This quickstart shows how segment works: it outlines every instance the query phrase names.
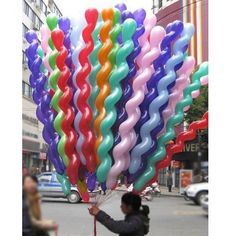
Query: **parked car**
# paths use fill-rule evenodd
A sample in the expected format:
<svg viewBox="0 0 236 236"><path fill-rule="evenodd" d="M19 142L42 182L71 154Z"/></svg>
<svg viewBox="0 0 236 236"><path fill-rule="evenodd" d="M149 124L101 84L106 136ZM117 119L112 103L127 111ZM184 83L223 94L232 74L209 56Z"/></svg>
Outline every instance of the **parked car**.
<svg viewBox="0 0 236 236"><path fill-rule="evenodd" d="M202 201L201 205L204 211L206 211L208 214L208 195L206 195L204 199Z"/></svg>
<svg viewBox="0 0 236 236"><path fill-rule="evenodd" d="M200 206L203 200L208 194L208 182L201 182L203 183L199 183L191 184L185 188L184 193L186 201L187 200L189 199L193 201L196 204Z"/></svg>
<svg viewBox="0 0 236 236"><path fill-rule="evenodd" d="M76 203L81 202L82 199L76 187L77 186L71 186L71 191L69 195L65 196L62 190L61 184L60 183L57 179L56 174L55 172L46 172L42 173L37 176L39 181L38 188L39 191L42 196L43 197L62 198L67 198L70 203ZM90 195L93 195L98 193L100 191L96 188Z"/></svg>

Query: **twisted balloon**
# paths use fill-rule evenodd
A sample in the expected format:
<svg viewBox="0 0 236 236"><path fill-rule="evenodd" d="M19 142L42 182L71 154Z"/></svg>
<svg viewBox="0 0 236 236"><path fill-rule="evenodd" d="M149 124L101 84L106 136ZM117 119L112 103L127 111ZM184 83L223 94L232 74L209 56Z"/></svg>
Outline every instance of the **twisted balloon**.
<svg viewBox="0 0 236 236"><path fill-rule="evenodd" d="M133 89L134 93L131 99L126 103L125 107L128 114L128 119L120 125L119 130L121 137L121 142L114 148L113 152L114 156L118 155L123 156L126 161L123 171L124 170L128 169L130 157L129 154L130 149L135 145L136 139L136 135L134 129L135 124L136 124L140 117L140 111L139 106L144 99L145 87L145 83L150 79L153 72L152 65L153 60L159 56L160 52L159 44L160 44L165 35L165 31L161 26L157 26L152 29L150 36L150 49L148 53L144 55L140 69L138 75L134 78L133 85Z"/></svg>
<svg viewBox="0 0 236 236"><path fill-rule="evenodd" d="M51 50L48 55L49 66L50 70L48 71L51 71L49 79L50 90L51 100L51 106L54 110L54 113L58 113L60 109L58 105L59 98L61 95L60 89L58 89L57 82L59 75L60 74L58 70L56 70L56 58L58 53L53 44L51 37L49 37L48 40L48 44ZM50 145L52 150L52 155L59 155L57 154L58 152L63 161L64 166L68 166L68 160L63 151L60 154L58 147L58 143L60 138L59 133L60 135L62 131L61 130L60 124L58 127L55 122L55 118L54 118L53 123L54 128L57 132L57 133L55 133L54 137ZM50 31L52 31L57 27L58 21L58 17L54 14L49 14L46 19L46 22L48 27ZM66 178L65 174L61 175L57 175L59 181L62 185L62 188L65 195L68 195L70 191L70 185L69 181L66 180ZM54 116L55 117L56 114L54 114Z"/></svg>
<svg viewBox="0 0 236 236"><path fill-rule="evenodd" d="M135 190L141 190L143 186L144 186L152 179L155 174L155 165L157 161L159 161L165 157L166 153L165 144L169 141L175 137L175 133L174 128L175 126L183 121L184 115L184 111L183 111L185 107L191 105L193 99L191 93L194 91L199 89L201 85L200 80L200 78L207 75L208 73L208 62L203 62L200 66L198 70L193 74L191 84L184 89L184 99L177 103L175 110L175 115L168 120L167 124L166 133L162 135L161 136L158 140L158 146L156 152L149 158L148 162L148 166L143 175L135 182L134 186Z"/></svg>
<svg viewBox="0 0 236 236"><path fill-rule="evenodd" d="M142 126L140 130L140 134L142 142L133 149L131 153L131 161L129 169L129 173L135 173L138 169L141 163L141 156L147 156L147 152L156 144L152 142L156 137L156 134L150 133L160 124L158 123L163 123L163 119L161 116L159 109L164 106L168 103L169 94L168 87L175 82L176 78L175 66L182 62L184 58L183 50L190 41L192 36L194 32L194 26L191 24L185 24L183 31L180 38L175 42L173 49L174 55L167 61L165 69L166 75L159 82L157 86L158 90L158 97L153 100L150 105L149 110L150 119Z"/></svg>
<svg viewBox="0 0 236 236"><path fill-rule="evenodd" d="M42 64L42 60L37 54L38 44L37 37L36 33L30 31L26 33L26 39L30 44L26 51L26 55L28 58L28 62L29 68L32 73L29 80L30 84L33 89L33 98L34 102L38 105L36 111L37 117L43 125L43 130L42 134L44 139L49 146L48 153L49 160L52 162L56 169L59 174L63 174L65 168L59 157L58 153L54 151L52 143L55 135L53 134L55 133L52 122L53 120L53 114L50 108L50 102L51 98L48 90L46 87L47 78L41 71L40 73L40 68Z"/></svg>
<svg viewBox="0 0 236 236"><path fill-rule="evenodd" d="M73 101L76 114L74 121L74 126L77 133L80 138L78 138L76 145L76 149L80 157L81 163L86 166L86 160L82 152L82 148L81 148L84 141L84 140L78 125L80 121L82 116L81 112L78 107L77 103L78 97L81 91L80 90L77 84L77 80L76 80L78 73L81 69L81 66L78 59L79 58L79 54L82 49L84 46L83 40L79 40L77 39L82 39L81 33L84 27L85 23L82 19L79 23L79 25L74 21L72 19L73 30L72 28L71 37L71 41L74 48L73 52L72 53L72 58L73 64L75 68L73 73L72 80L75 90Z"/></svg>
<svg viewBox="0 0 236 236"><path fill-rule="evenodd" d="M92 37L92 33L95 28L98 16L98 11L92 8L85 11L85 18L87 22L87 26L83 29L82 34L85 46L79 53L79 59L81 66L81 70L77 73L76 80L79 90L80 88L80 93L77 99L77 106L80 111L82 116L78 125L80 130L81 134L78 139L78 141L83 138L83 142L81 148L84 156L86 160L87 169L91 172L95 171L96 167L94 150L95 136L92 129L90 125L92 120L92 111L90 107L87 102L91 90L90 86L87 81L89 75L91 70L91 65L88 58L92 51L94 46Z"/></svg>
<svg viewBox="0 0 236 236"><path fill-rule="evenodd" d="M62 93L60 89L57 85L58 79L60 75L60 71L58 69L56 65L56 58L58 54L58 52L53 43L51 37L50 37L48 41L50 47L54 50L50 53L49 58L49 64L52 69L52 71L49 78L49 83L50 87L53 92L53 95L51 101L51 105L54 110L57 114L54 120L53 124L55 129L59 135L57 135L59 136L54 138L54 144L56 147L60 155L63 160L65 166L69 165L68 164L68 158L65 153L64 147L61 143L59 147L59 140L64 134L61 128L61 122L63 118L63 114L58 104L59 100L62 95ZM57 23L59 18L55 15L51 14L47 17L46 21L48 26L51 31L56 30Z"/></svg>
<svg viewBox="0 0 236 236"><path fill-rule="evenodd" d="M151 103L158 95L158 90L156 85L157 85L160 79L166 75L164 67L166 63L169 59L171 56L171 46L173 41L179 36L183 29L183 23L179 21L173 21L175 22L169 24L166 29L166 33L167 33L163 40L161 44L161 53L159 57L153 62L153 66L155 70L151 78L147 83L147 88L148 92L145 96L144 100L140 106L141 116L135 127L136 134L140 134L140 129L144 123L145 123L150 119L148 110ZM146 158L142 158L142 162L139 168L135 173L131 174L132 173L127 173L128 181L129 183L133 182L142 174L145 169L147 164L147 160ZM137 141L137 145L141 142L141 138L140 135L139 135Z"/></svg>
<svg viewBox="0 0 236 236"><path fill-rule="evenodd" d="M99 89L96 83L96 78L97 74L101 67L101 66L98 60L97 61L98 52L100 49L102 45L98 37L100 30L102 26L102 22L101 15L99 14L96 26L92 34L94 44L94 48L92 52L89 57L92 68L89 77L89 81L92 88L91 95L90 93L89 100L89 104L93 112L93 116L92 129L95 117L97 117L97 110L95 105L95 101L97 96L99 92Z"/></svg>
<svg viewBox="0 0 236 236"><path fill-rule="evenodd" d="M112 65L108 57L113 45L109 34L112 28L113 22L114 10L111 8L107 9L103 9L102 13L102 16L104 23L100 31L100 38L103 44L101 48L98 53L98 59L101 65L101 67L98 73L96 78L97 80L97 84L100 90L95 102L97 111L98 111L98 116L95 118L94 123L94 128L97 135L97 138L95 144L95 149L96 159L98 164L100 163L98 155L97 150L103 138L100 131L100 126L101 122L104 118L106 113L104 106L104 102L106 97L108 96L110 92L110 88L108 80L108 78L112 69Z"/></svg>
<svg viewBox="0 0 236 236"><path fill-rule="evenodd" d="M127 114L125 109L125 105L127 102L131 97L133 92L132 89L132 80L136 74L137 72L137 66L135 62L136 58L137 58L141 51L141 48L139 44L139 39L144 33L145 29L143 23L144 20L146 16L146 11L142 9L138 9L140 10L135 11L133 16L137 24L137 28L132 38L134 43L134 49L132 53L128 56L127 61L127 62L129 66L129 72L127 76L121 82L122 91L123 94L121 98L117 104L116 103L116 108L118 112L117 120L116 121L112 128L113 133L115 136L115 141L114 146L116 146L120 141L119 132L118 132L120 124L126 120L127 118ZM128 17L132 14L126 14L127 18Z"/></svg>
<svg viewBox="0 0 236 236"><path fill-rule="evenodd" d="M162 129L158 135L159 136L165 132L165 125L168 119L174 114L174 110L177 103L178 102L182 99L183 95L183 91L186 86L190 83L189 77L192 72L194 68L195 61L194 57L189 56L189 57L186 58L183 65L178 72L179 75L176 81L176 83L172 90L172 92L170 96L169 95L169 100L168 105L163 112L163 118L164 122Z"/></svg>
<svg viewBox="0 0 236 236"><path fill-rule="evenodd" d="M156 173L158 173L158 170L169 166L172 159L172 156L175 154L183 151L185 142L192 140L196 138L197 132L198 130L202 130L207 129L208 125L208 112L206 112L203 116L201 120L195 121L190 124L188 130L181 133L177 136L175 143L170 144L167 148L166 150L166 154L165 158L160 161L156 163Z"/></svg>
<svg viewBox="0 0 236 236"><path fill-rule="evenodd" d="M65 61L68 55L68 52L66 48L63 44L64 40L64 34L62 30L58 29L54 29L52 33L51 32L51 37L56 49L58 50L58 54L56 59L56 63L57 67L60 72L60 75L58 79L58 86L62 93L62 95L59 100L59 108L62 110L59 112L59 116L62 130L64 135L61 138L58 144L58 148L63 148L65 153L69 160L67 168L67 174L71 182L74 186L77 182L78 178L78 170L80 162L79 160L79 156L75 149L77 138L76 133L72 126L74 118L74 112L70 104L72 100L73 96L72 89L68 85L69 80L70 76L70 71L68 67L65 63Z"/></svg>
<svg viewBox="0 0 236 236"><path fill-rule="evenodd" d="M117 69L116 60L117 53L120 47L117 39L121 32L121 26L119 22L120 18L120 13L118 9L114 9L113 27L110 33L110 37L112 42L113 47L108 56L109 59L112 65L112 70L109 77L110 86L111 90L111 94L105 99L104 103L104 107L106 111L105 118L102 120L100 128L101 134L103 138L98 148L98 157L101 162L97 170L97 177L100 182L104 182L111 165L111 158L108 152L111 148L113 144L113 136L111 131L111 127L114 122L113 119L116 114L114 108L116 101L113 95L114 91L119 84L119 80L113 82L113 75ZM119 99L119 95L116 99L120 100Z"/></svg>
<svg viewBox="0 0 236 236"><path fill-rule="evenodd" d="M161 53L159 57L153 62L153 66L155 71L152 76L151 78L147 83L147 93L145 96L144 100L140 106L141 113L141 117L139 121L137 123L135 127L136 133L138 134L140 133L140 129L143 124L148 121L149 117L148 109L150 105L150 104L158 95L158 91L157 86L156 86L160 79L166 75L164 67L166 63L171 56L171 46L174 41L181 33L183 29L183 23L180 21L175 21L171 23L166 27L166 35L163 40L161 44ZM139 138L137 143L141 142L141 139Z"/></svg>
<svg viewBox="0 0 236 236"><path fill-rule="evenodd" d="M105 106L107 113L105 118L101 124L101 129L103 133L104 140L98 149L101 159L101 163L97 170L98 180L101 175L103 181L107 180L107 187L112 188L116 181L117 174L112 170L110 170L111 166L111 158L108 151L113 147L114 138L111 129L116 120L117 114L115 107L115 105L122 96L122 90L120 85L120 81L121 81L128 75L129 69L126 59L134 49L134 44L132 40L132 37L135 32L136 28L136 22L131 19L126 19L122 26L122 40L123 44L120 48L118 43L114 45L115 48L117 44L118 51L116 57L116 65L109 79L111 88L111 94L106 98L105 102ZM117 161L120 161L114 157L115 164L113 166L116 170ZM120 26L117 26L117 33L120 32L121 28ZM106 177L108 173L108 178ZM113 60L111 57L111 61Z"/></svg>

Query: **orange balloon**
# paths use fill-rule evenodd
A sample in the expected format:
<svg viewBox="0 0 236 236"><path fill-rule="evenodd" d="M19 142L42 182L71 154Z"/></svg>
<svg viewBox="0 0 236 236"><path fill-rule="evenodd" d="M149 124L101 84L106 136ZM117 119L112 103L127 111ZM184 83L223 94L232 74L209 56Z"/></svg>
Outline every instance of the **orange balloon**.
<svg viewBox="0 0 236 236"><path fill-rule="evenodd" d="M94 127L97 137L95 144L95 151L97 164L100 164L99 156L98 155L97 150L99 146L103 139L100 129L100 125L106 114L106 111L104 107L104 102L106 98L110 93L110 87L109 83L108 78L112 69L112 65L108 57L109 54L113 46L110 36L110 32L112 28L113 24L114 11L111 7L107 9L103 9L101 13L104 23L100 31L100 38L103 44L101 48L98 53L98 59L101 65L101 67L98 73L96 78L97 82L97 84L100 90L98 95L95 101L95 104L98 112L98 116L95 119L94 123Z"/></svg>

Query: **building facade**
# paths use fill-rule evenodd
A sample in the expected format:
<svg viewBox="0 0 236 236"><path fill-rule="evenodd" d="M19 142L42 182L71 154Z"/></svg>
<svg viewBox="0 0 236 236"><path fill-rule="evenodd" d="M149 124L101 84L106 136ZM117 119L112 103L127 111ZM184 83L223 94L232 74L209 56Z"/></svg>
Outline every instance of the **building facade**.
<svg viewBox="0 0 236 236"><path fill-rule="evenodd" d="M190 44L188 51L188 55L191 55L195 57L197 65L203 62L208 60L208 0L153 0L153 5L152 9L157 18L157 24L161 26L166 27L170 23L176 20L180 20L186 23L187 22L193 23L195 27L195 32ZM179 186L179 173L180 169L192 169L194 177L193 182L198 182L200 176L199 172L200 173L204 172L206 176L208 173L208 136L199 134L196 139L186 143L183 152L180 153L173 156L173 160L171 165L169 168L159 171L159 180L161 184L166 184L166 173L168 170L172 170L174 186L177 187ZM186 129L185 125L182 130ZM181 126L179 131L181 133Z"/></svg>
<svg viewBox="0 0 236 236"><path fill-rule="evenodd" d="M43 170L49 169L51 168L50 164L47 159L47 145L42 137L42 132L43 126L38 120L36 116L36 109L37 107L34 103L32 99L32 90L29 84L29 80L30 72L27 65L27 59L25 54L25 50L27 46L27 42L24 38L25 33L29 30L32 29L36 31L40 40L39 30L42 25L45 21L47 15L52 12L60 16L62 15L61 11L58 8L54 1L50 0L22 0L22 42L23 40L22 49L22 108L23 106L22 115L22 157L23 167L32 172L37 172Z"/></svg>
<svg viewBox="0 0 236 236"><path fill-rule="evenodd" d="M184 22L189 22L194 24L195 28L195 32L192 38L189 49L188 54L194 56L198 65L201 63L208 60L208 0L153 0L153 9L152 7L154 13L157 17L157 24L165 27L171 22L175 20L180 20Z"/></svg>

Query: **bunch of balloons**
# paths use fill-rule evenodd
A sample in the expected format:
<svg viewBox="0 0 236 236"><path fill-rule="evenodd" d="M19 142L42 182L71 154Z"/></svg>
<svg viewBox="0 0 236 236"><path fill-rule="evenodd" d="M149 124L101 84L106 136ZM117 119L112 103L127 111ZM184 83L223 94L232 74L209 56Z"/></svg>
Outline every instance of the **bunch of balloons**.
<svg viewBox="0 0 236 236"><path fill-rule="evenodd" d="M88 197L88 190L93 191L98 181L104 189L114 189L121 174L126 176L128 185L133 182L135 191L141 191L146 185L151 183L162 163L166 158L170 161L169 144L176 136L175 127L183 122L185 114L191 106L192 102L200 93L200 87L208 83L208 63L204 62L195 69L195 59L187 54L188 47L194 32L193 24L176 21L169 24L165 29L157 24L155 15L146 15L145 9L139 9L131 13L124 4L119 4L112 8L104 9L100 12L96 9L89 9L85 11L85 17L78 20L61 17L51 14L46 17L46 24L41 27L41 40L40 42L35 31L28 31L25 37L29 44L26 53L28 60L28 66L31 72L29 82L33 89L33 99L37 106L37 117L44 126L43 131L43 137L48 145L48 157L55 167L58 179L62 184L64 193L69 194L71 184L76 186L84 198Z"/></svg>

